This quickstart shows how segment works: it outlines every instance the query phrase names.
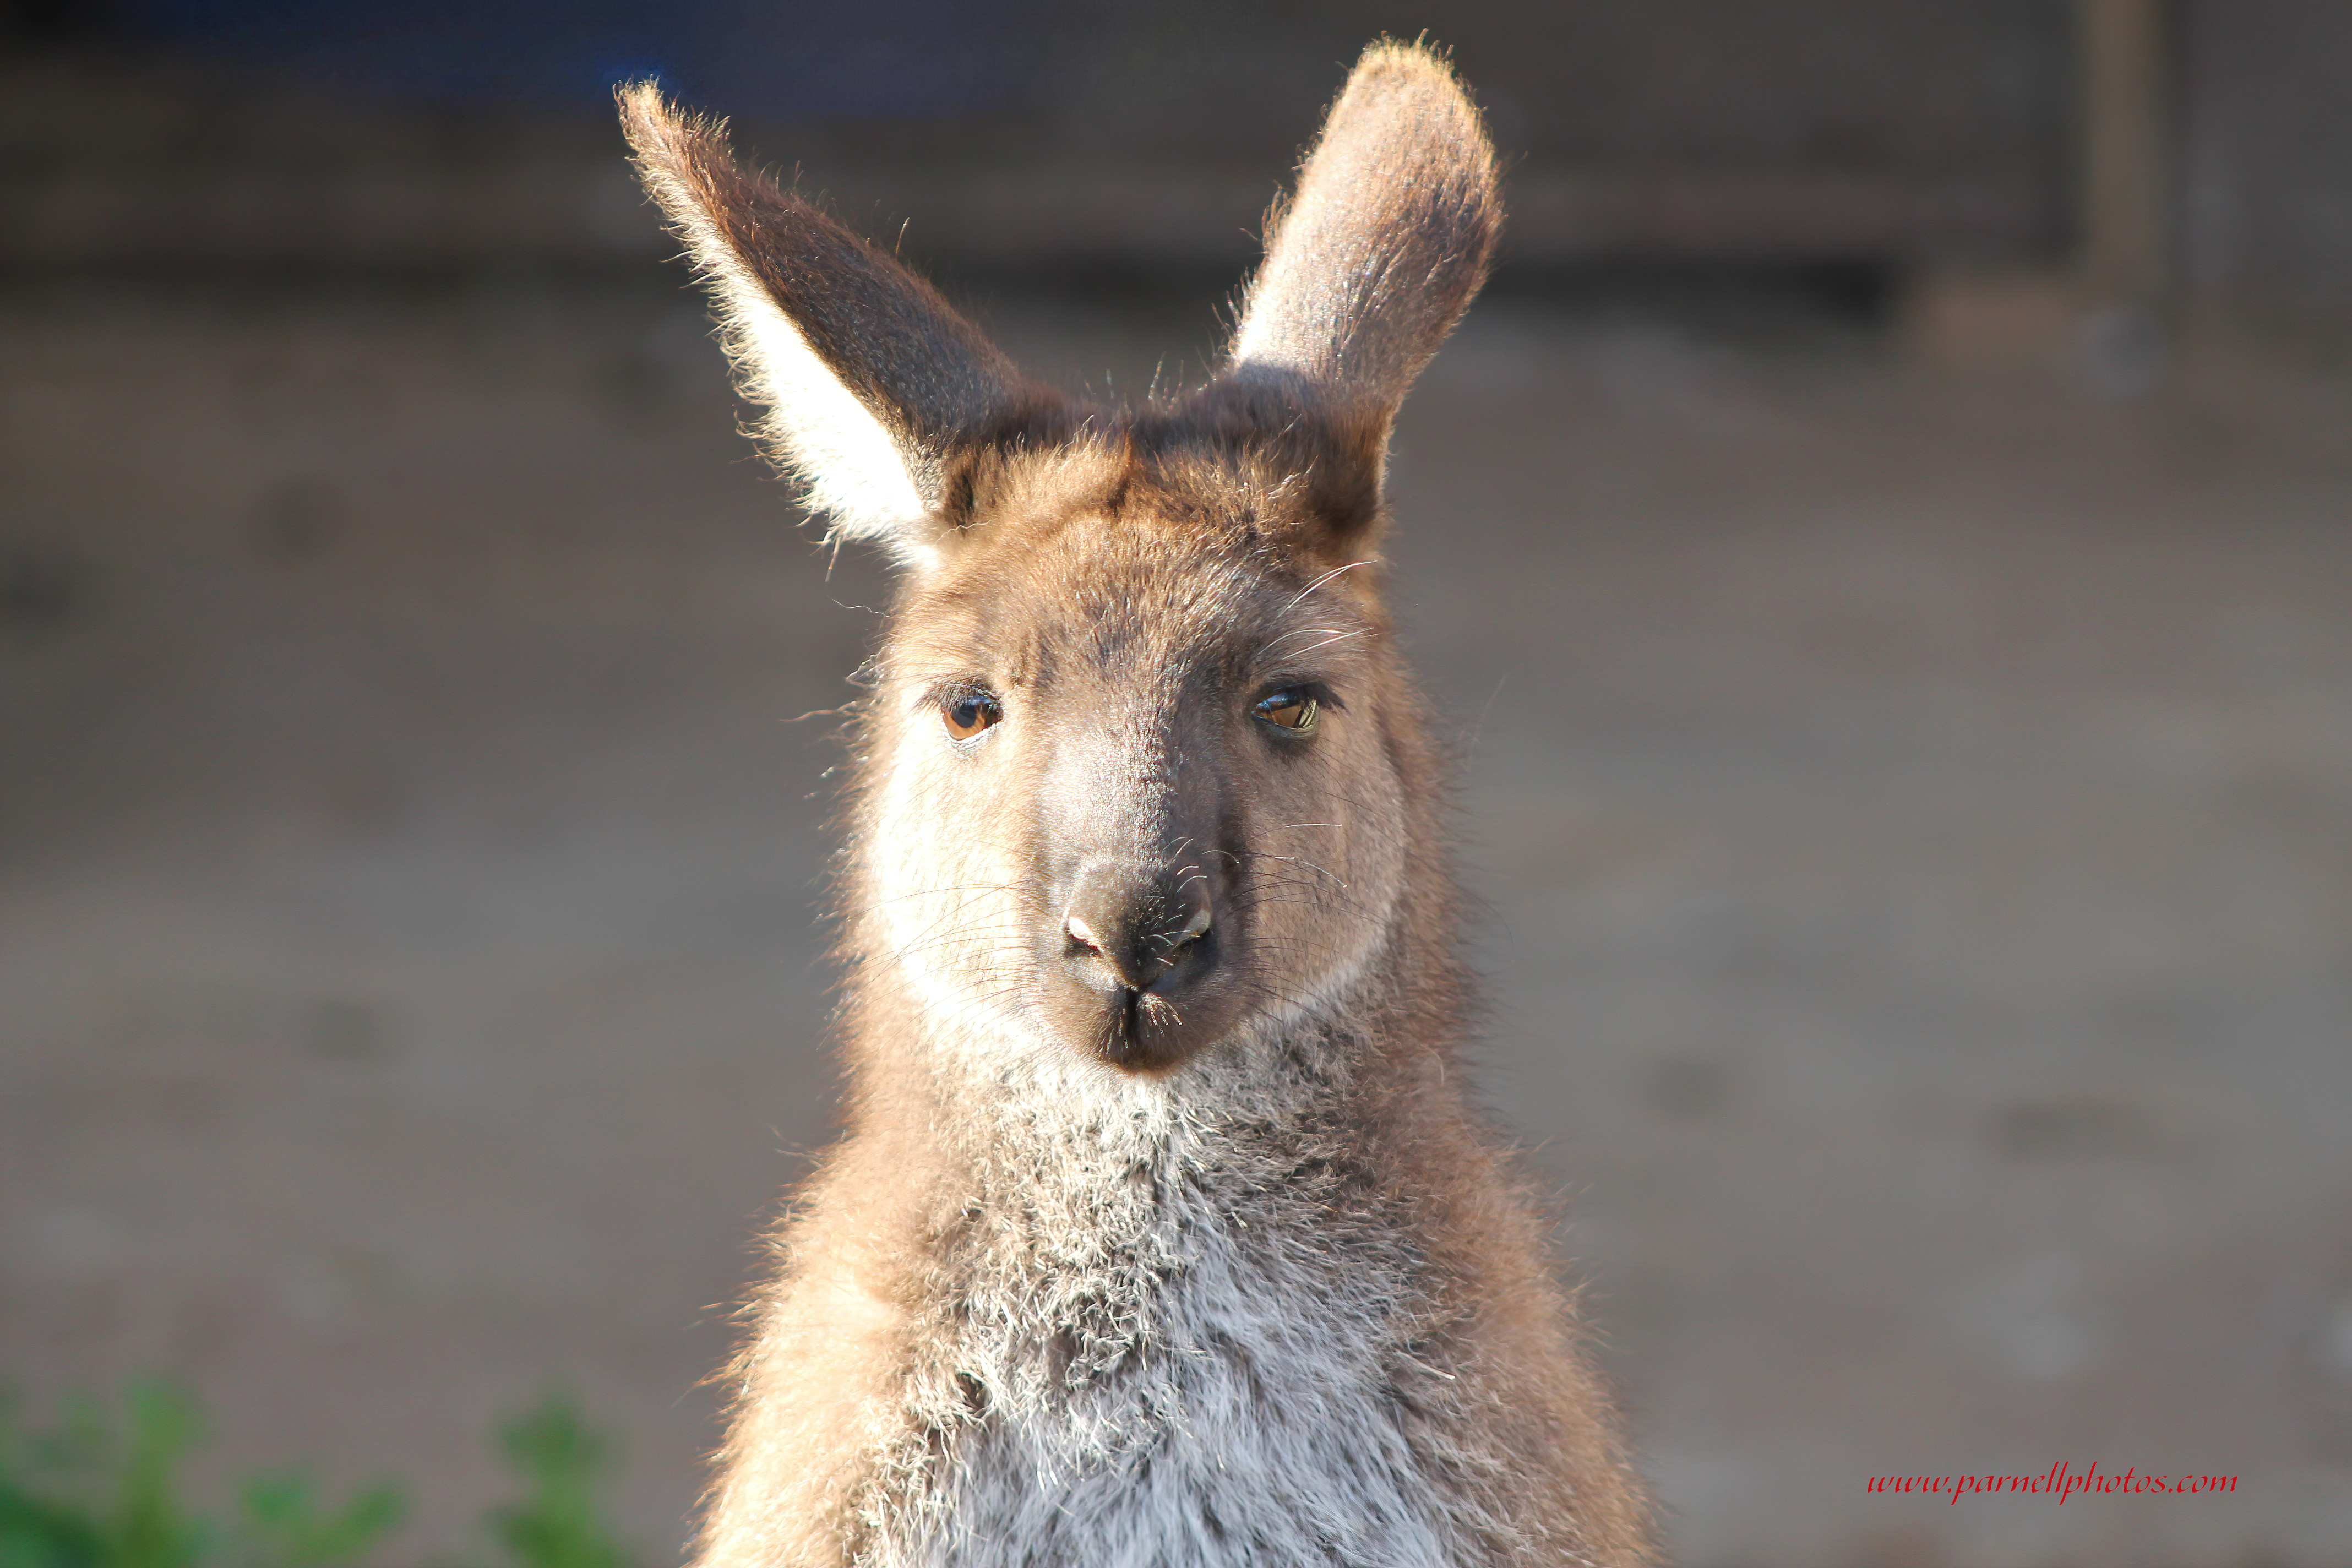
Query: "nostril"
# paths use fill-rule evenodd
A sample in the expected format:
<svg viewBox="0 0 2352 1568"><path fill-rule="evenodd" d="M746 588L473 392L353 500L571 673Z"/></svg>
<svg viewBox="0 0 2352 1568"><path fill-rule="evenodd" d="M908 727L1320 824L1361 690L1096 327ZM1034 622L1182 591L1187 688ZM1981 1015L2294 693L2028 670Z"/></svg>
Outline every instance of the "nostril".
<svg viewBox="0 0 2352 1568"><path fill-rule="evenodd" d="M1154 933L1151 940L1157 950L1156 960L1162 973L1174 970L1190 962L1199 942L1210 931L1213 918L1210 910L1204 907L1195 910L1184 926L1176 930Z"/></svg>
<svg viewBox="0 0 2352 1568"><path fill-rule="evenodd" d="M1173 961L1189 949L1210 931L1213 921L1212 910L1204 906L1195 911L1186 925L1171 936L1170 949L1170 961Z"/></svg>
<svg viewBox="0 0 2352 1568"><path fill-rule="evenodd" d="M1098 954L1105 951L1101 941L1092 928L1079 916L1073 914L1066 918L1066 930L1073 943L1086 951Z"/></svg>

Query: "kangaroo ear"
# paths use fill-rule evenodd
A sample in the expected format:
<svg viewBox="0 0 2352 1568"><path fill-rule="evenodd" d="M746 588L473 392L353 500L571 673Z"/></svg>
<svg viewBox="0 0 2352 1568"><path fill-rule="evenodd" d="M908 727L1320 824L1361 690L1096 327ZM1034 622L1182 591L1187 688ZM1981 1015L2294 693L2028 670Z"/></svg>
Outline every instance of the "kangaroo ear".
<svg viewBox="0 0 2352 1568"><path fill-rule="evenodd" d="M803 505L829 521L834 535L882 541L904 561L925 559L942 527L956 452L972 444L1008 438L1051 400L1024 380L1002 353L923 281L810 205L733 162L720 122L682 114L665 102L654 83L638 82L619 90L622 119L642 181L664 210L709 285L747 395L769 409L761 432L780 467L802 484Z"/></svg>
<svg viewBox="0 0 2352 1568"><path fill-rule="evenodd" d="M1443 58L1425 47L1381 40L1370 47L1351 74L1302 169L1295 197L1269 217L1266 259L1248 290L1225 379L1238 392L1302 398L1367 446L1374 491L1390 425L1411 384L1465 311L1485 279L1501 216L1494 154L1477 113Z"/></svg>

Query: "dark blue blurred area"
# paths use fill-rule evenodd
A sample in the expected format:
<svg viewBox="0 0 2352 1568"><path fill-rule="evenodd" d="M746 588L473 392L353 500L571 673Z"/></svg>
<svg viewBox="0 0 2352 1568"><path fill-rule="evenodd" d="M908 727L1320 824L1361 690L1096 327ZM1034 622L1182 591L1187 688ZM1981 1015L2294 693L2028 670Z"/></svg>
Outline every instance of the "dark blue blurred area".
<svg viewBox="0 0 2352 1568"><path fill-rule="evenodd" d="M616 81L657 76L681 96L763 119L922 119L984 113L1023 98L1036 79L1015 55L1035 56L1020 43L1043 19L1026 0L975 5L955 0L876 0L856 5L716 0L649 6L636 0L509 0L501 5L447 0L360 0L324 6L308 0L121 0L110 18L119 33L157 44L236 58L385 95L432 100L550 101L604 100Z"/></svg>

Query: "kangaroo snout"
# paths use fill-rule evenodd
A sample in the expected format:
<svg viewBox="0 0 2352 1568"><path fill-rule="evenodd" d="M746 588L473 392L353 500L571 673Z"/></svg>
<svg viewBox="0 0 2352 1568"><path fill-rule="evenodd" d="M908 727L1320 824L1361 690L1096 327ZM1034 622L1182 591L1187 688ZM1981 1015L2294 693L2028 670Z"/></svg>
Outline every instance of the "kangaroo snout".
<svg viewBox="0 0 2352 1568"><path fill-rule="evenodd" d="M1097 859L1081 868L1064 907L1062 922L1067 961L1088 978L1130 992L1169 992L1194 979L1214 963L1214 912L1210 879L1199 866L1187 862L1151 869Z"/></svg>

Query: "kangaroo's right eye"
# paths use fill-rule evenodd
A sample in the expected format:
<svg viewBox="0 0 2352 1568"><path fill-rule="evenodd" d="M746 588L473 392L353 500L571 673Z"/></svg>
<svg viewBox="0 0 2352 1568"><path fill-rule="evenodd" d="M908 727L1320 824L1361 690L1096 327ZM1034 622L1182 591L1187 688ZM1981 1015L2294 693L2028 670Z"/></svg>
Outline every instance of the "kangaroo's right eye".
<svg viewBox="0 0 2352 1568"><path fill-rule="evenodd" d="M1003 720L1003 710L996 699L985 693L968 692L951 699L941 709L943 723L950 736L959 741L970 740Z"/></svg>

